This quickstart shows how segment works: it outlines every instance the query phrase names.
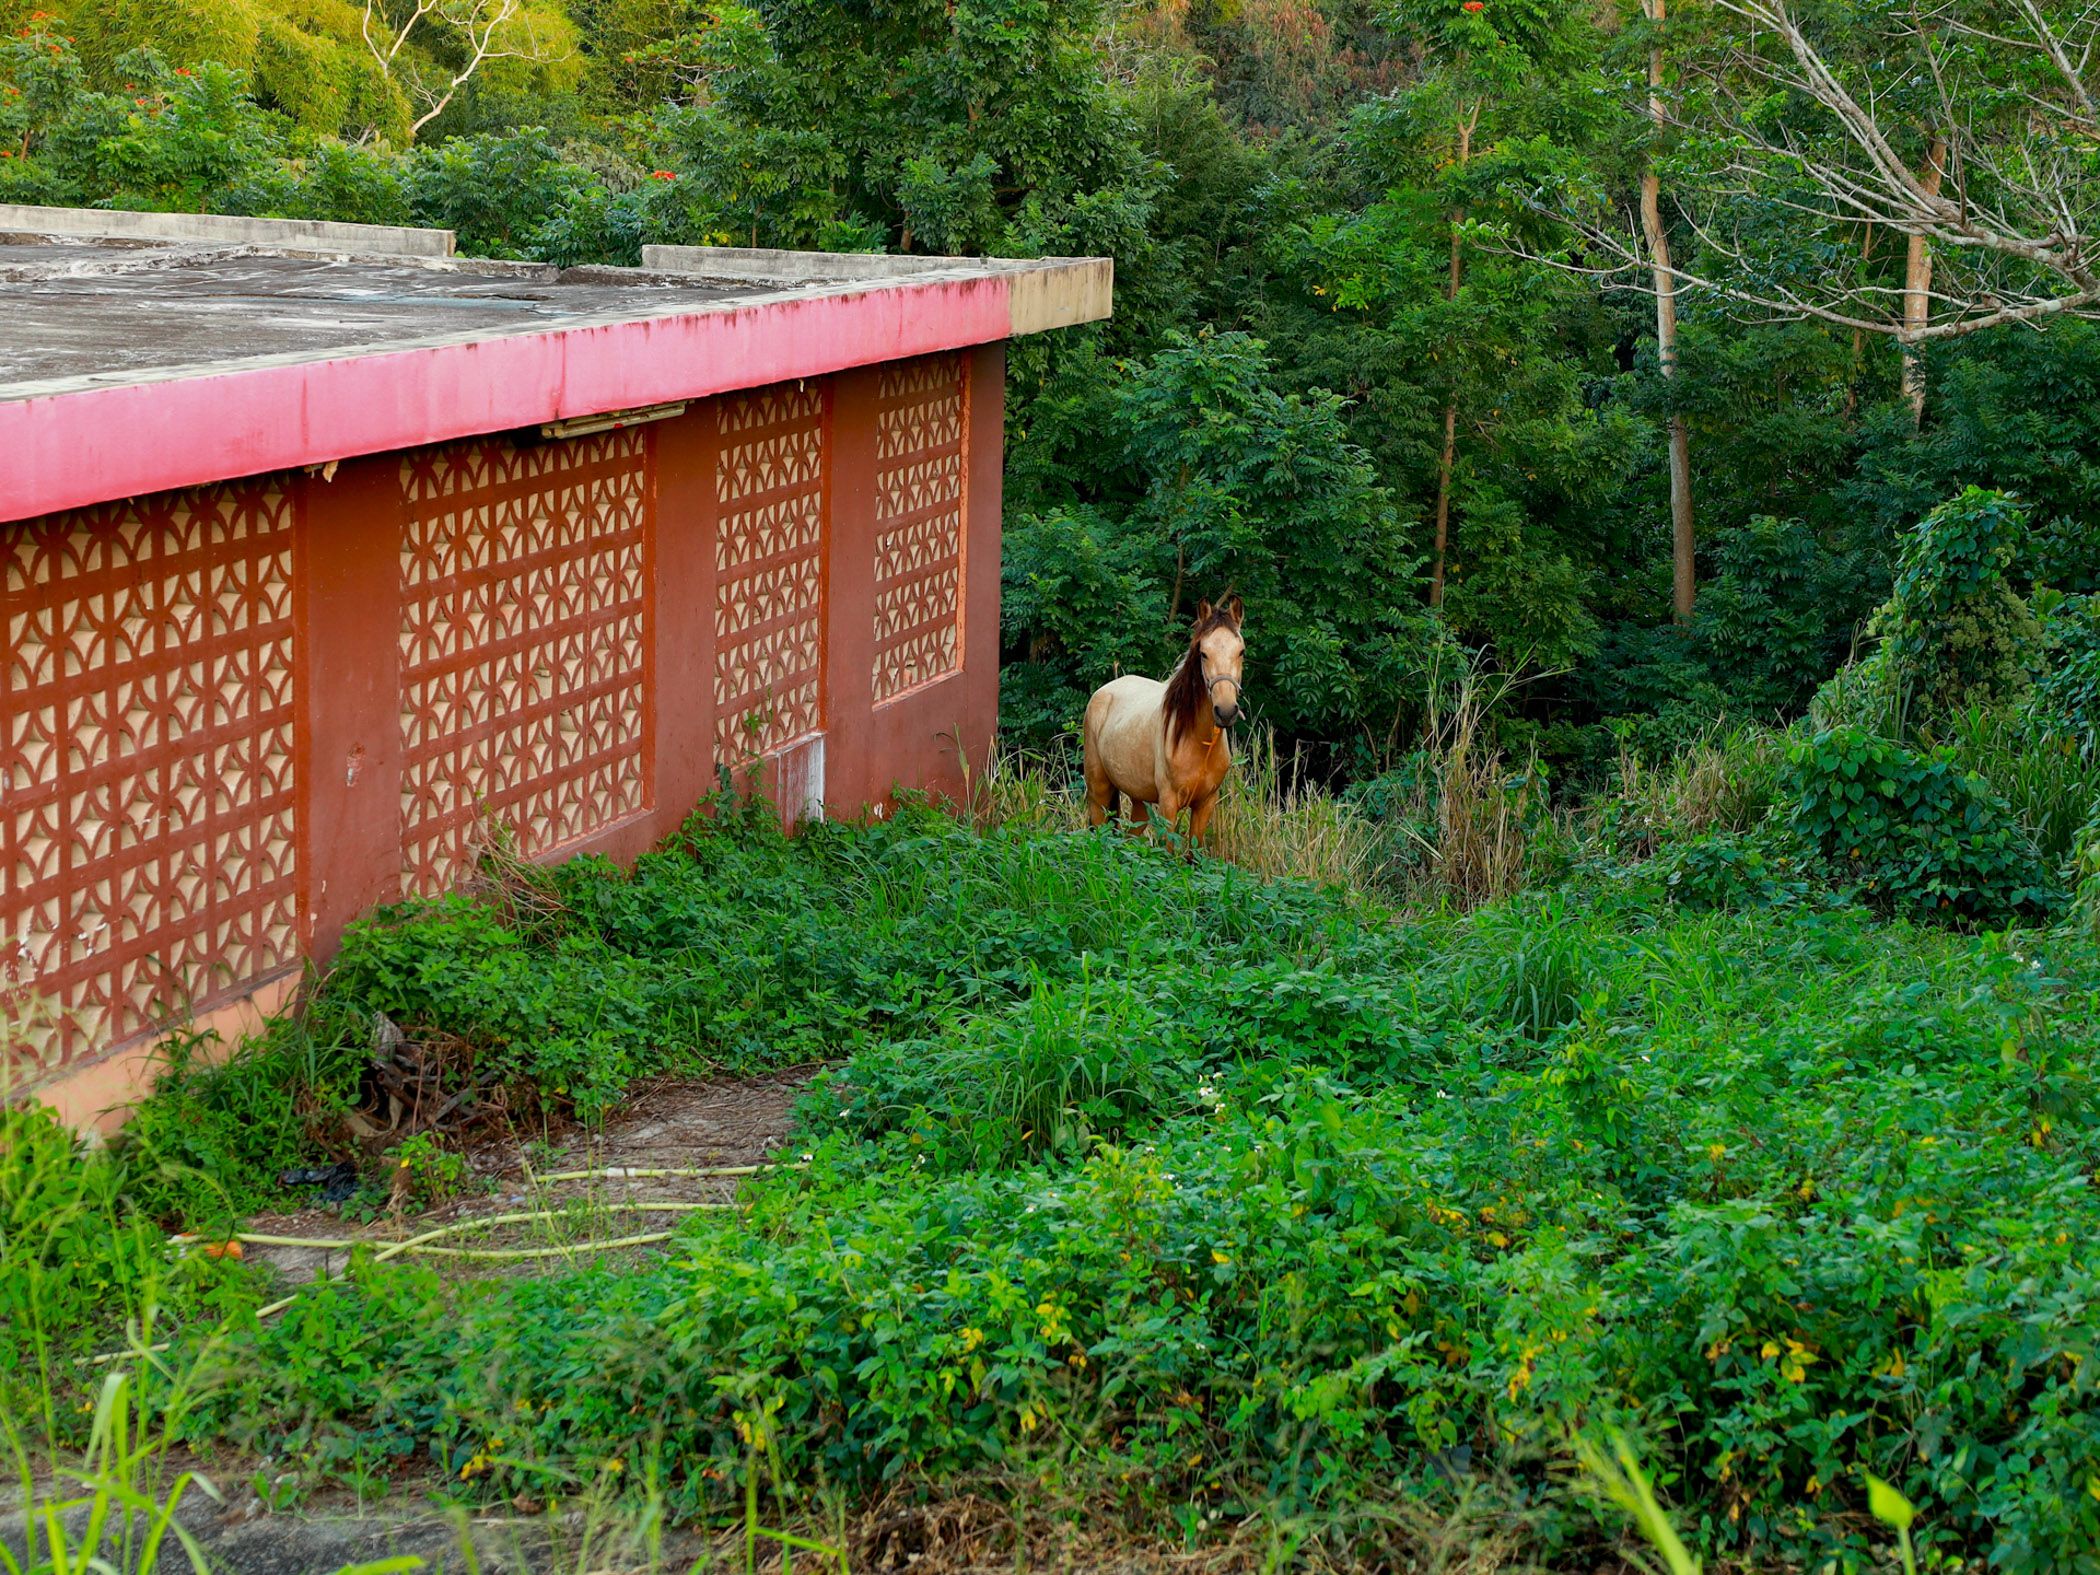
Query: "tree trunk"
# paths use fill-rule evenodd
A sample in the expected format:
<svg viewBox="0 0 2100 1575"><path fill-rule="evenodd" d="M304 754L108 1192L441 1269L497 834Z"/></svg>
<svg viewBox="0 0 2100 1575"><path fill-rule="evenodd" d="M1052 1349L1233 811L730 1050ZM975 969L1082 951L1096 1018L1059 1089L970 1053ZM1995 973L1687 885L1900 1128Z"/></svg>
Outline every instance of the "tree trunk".
<svg viewBox="0 0 2100 1575"><path fill-rule="evenodd" d="M1682 414L1673 412L1668 421L1673 574L1672 601L1674 621L1686 625L1691 620L1695 591L1695 542L1691 488L1688 426ZM1650 256L1655 297L1659 364L1665 382L1673 386L1677 370L1677 325L1675 286L1667 235L1660 212L1660 179L1651 160L1641 182L1640 203L1642 223ZM1663 53L1659 32L1649 54L1649 115L1659 134L1667 121L1660 91L1663 81ZM1658 30L1665 21L1665 0L1643 0L1644 13Z"/></svg>
<svg viewBox="0 0 2100 1575"><path fill-rule="evenodd" d="M1435 517L1434 551L1429 599L1432 608L1443 603L1449 528L1450 486L1455 458L1455 437L1457 406L1455 398L1447 403L1444 415L1444 434L1439 466Z"/></svg>
<svg viewBox="0 0 2100 1575"><path fill-rule="evenodd" d="M1455 439L1458 404L1455 388L1447 402L1444 414L1444 434L1438 469L1438 484L1434 518L1434 541L1429 605L1441 606L1444 594L1449 530L1450 495L1455 459ZM1462 283L1460 232L1466 213L1461 207L1452 212L1447 302L1454 301ZM1463 115L1458 126L1457 164L1462 170L1469 160L1471 142L1482 104L1476 99Z"/></svg>
<svg viewBox="0 0 2100 1575"><path fill-rule="evenodd" d="M1848 372L1843 412L1843 417L1848 423L1856 416L1858 397L1858 384L1864 368L1865 350L1865 329L1856 326L1852 332L1850 368ZM1860 254L1863 274L1867 263L1871 260L1875 228L1863 225Z"/></svg>
<svg viewBox="0 0 2100 1575"><path fill-rule="evenodd" d="M1904 395L1911 408L1914 424L1922 424L1927 390L1924 364L1917 352L1915 335L1930 324L1933 264L1927 239L1919 234L1909 236L1903 304L1904 330L1899 340L1903 354L1902 377ZM1929 143L1926 165L1919 182L1929 195L1936 197L1941 189L1948 144L1938 136Z"/></svg>

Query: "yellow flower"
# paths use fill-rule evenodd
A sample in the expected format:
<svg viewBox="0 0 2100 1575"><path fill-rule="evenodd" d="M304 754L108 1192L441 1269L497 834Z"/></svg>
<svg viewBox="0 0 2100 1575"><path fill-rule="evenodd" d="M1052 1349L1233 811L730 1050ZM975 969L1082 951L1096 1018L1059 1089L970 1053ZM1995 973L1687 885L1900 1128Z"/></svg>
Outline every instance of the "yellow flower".
<svg viewBox="0 0 2100 1575"><path fill-rule="evenodd" d="M1716 1142L1709 1145L1706 1152L1710 1161L1718 1163L1724 1159L1727 1151L1724 1144Z"/></svg>
<svg viewBox="0 0 2100 1575"><path fill-rule="evenodd" d="M624 1461L618 1457L612 1457L605 1462L604 1468L608 1473L616 1475L624 1472Z"/></svg>

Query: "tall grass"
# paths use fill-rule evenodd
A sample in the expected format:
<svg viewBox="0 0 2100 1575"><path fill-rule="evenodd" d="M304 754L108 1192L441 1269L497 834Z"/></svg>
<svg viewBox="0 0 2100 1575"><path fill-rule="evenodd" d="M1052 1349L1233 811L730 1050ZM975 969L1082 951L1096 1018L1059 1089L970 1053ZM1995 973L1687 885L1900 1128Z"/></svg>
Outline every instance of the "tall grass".
<svg viewBox="0 0 2100 1575"><path fill-rule="evenodd" d="M1777 795L1779 773L1785 758L1785 733L1767 726L1748 724L1716 729L1662 762L1648 762L1632 749L1622 749L1612 791L1598 802L1592 820L1609 819L1621 849L1653 854L1663 842L1715 832L1744 832L1765 818Z"/></svg>
<svg viewBox="0 0 2100 1575"><path fill-rule="evenodd" d="M1251 727L1235 738L1235 759L1223 785L1208 835L1211 852L1259 874L1358 888L1369 885L1377 866L1381 838L1376 826L1310 778L1301 759L1282 757L1271 730ZM1067 756L1000 751L972 782L968 810L972 822L984 831L1008 824L1067 831L1084 829L1088 821L1077 772Z"/></svg>
<svg viewBox="0 0 2100 1575"><path fill-rule="evenodd" d="M2072 738L2044 735L2022 716L1973 707L1953 717L1945 726L1943 739L1963 767L1984 777L2004 798L2052 864L2071 857L2081 828L2100 812L2100 755L2085 756Z"/></svg>
<svg viewBox="0 0 2100 1575"><path fill-rule="evenodd" d="M1308 779L1300 754L1285 759L1278 750L1273 730L1251 728L1222 789L1211 831L1215 853L1264 876L1293 876L1326 884L1361 888L1369 884L1377 867L1380 845L1377 828L1320 784Z"/></svg>
<svg viewBox="0 0 2100 1575"><path fill-rule="evenodd" d="M1548 806L1536 759L1513 772L1493 735L1492 718L1514 682L1506 675L1490 675L1477 662L1467 667L1443 704L1432 703L1423 749L1432 769L1417 780L1434 789L1434 839L1428 867L1441 894L1465 910L1515 894L1526 881L1532 828Z"/></svg>
<svg viewBox="0 0 2100 1575"><path fill-rule="evenodd" d="M106 1570L141 1575L178 1567L204 1575L210 1570L203 1549L177 1516L192 1489L216 1500L220 1496L208 1479L173 1464L170 1417L180 1417L183 1388L180 1378L157 1367L157 1358L140 1350L124 1370L107 1373L95 1395L88 1441L77 1462L61 1455L54 1460L47 1479L40 1476L35 1451L10 1418L0 1425L15 1462L24 1516L21 1557L0 1541L0 1569L11 1575L67 1575ZM139 1388L158 1379L163 1391L157 1407L143 1403ZM170 1547L180 1549L183 1564L163 1563Z"/></svg>

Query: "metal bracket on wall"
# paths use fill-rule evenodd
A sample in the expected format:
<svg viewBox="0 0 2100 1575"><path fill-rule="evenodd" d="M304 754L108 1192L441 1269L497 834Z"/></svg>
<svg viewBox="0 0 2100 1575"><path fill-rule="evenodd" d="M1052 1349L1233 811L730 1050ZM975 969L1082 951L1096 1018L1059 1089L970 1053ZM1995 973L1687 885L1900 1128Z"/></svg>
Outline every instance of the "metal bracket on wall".
<svg viewBox="0 0 2100 1575"><path fill-rule="evenodd" d="M671 418L682 414L688 408L686 400L563 419L540 425L537 430L539 437L550 440L567 439Z"/></svg>

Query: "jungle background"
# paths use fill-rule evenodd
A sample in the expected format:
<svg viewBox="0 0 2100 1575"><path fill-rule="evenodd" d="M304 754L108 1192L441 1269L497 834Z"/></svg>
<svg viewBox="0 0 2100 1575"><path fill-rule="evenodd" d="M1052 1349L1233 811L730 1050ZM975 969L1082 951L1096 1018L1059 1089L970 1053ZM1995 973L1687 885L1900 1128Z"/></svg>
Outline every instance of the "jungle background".
<svg viewBox="0 0 2100 1575"><path fill-rule="evenodd" d="M1010 372L1003 724L1009 741L1043 748L1073 728L1086 691L1118 670L1163 671L1196 598L1236 588L1251 606L1256 712L1298 762L1337 782L1388 770L1413 746L1429 663L1452 641L1520 679L1496 725L1558 776L1592 779L1628 746L1668 753L1716 723L1788 717L1852 653L1892 582L1900 535L1967 485L2012 493L2025 511L2006 571L2015 592L2094 590L2100 336L2072 309L1957 333L2052 270L2014 259L2025 279L1956 275L1975 246L1933 244L1935 337L1902 338L1907 237L1847 192L1849 135L1798 76L1758 6L1655 10L1563 0L858 0L709 5L673 0L7 0L0 15L0 201L221 211L453 227L470 255L635 263L645 241L1116 258L1114 321L1016 347ZM2005 167L2040 155L2074 235L2095 127L2079 75L2051 80L2045 55L2017 3L1969 28L1895 5L1820 5L1802 13L1834 75L1866 83L1885 144L1925 175L1958 159L1962 201L2018 227ZM1683 282L1663 355L1640 210L1644 176ZM1673 602L1671 443L1681 432L1689 540Z"/></svg>
<svg viewBox="0 0 2100 1575"><path fill-rule="evenodd" d="M661 1569L667 1524L727 1539L700 1567L1326 1569L1631 1568L1633 1527L1675 1575L1718 1570L2091 1570L2100 1535L2100 540L2100 276L2086 257L2100 175L2100 12L2045 0L1128 0L74 0L0 0L0 199L448 226L467 255L633 264L647 241L1116 259L1114 320L1017 344L1009 360L1001 752L962 803L783 833L772 807L722 794L637 864L523 862L496 837L469 890L376 910L300 1000L232 1057L178 1028L121 1138L89 1151L33 1100L0 1101L0 1433L27 1511L0 1521L0 1569L150 1568L197 1469L248 1513L405 1500L542 1525L558 1567ZM1119 671L1164 672L1196 605L1234 590L1248 605L1250 720L1210 853L1085 829L1069 781L1072 732L1089 688ZM655 1098L695 1094L770 1107L765 1166L604 1168ZM394 1121L386 1079L429 1088L444 1119ZM288 1283L283 1251L342 1253L343 1272Z"/></svg>

